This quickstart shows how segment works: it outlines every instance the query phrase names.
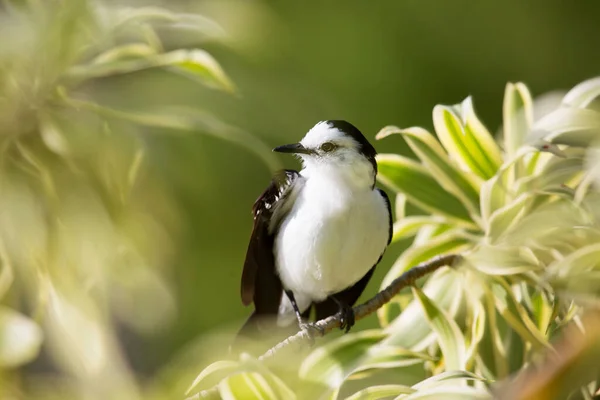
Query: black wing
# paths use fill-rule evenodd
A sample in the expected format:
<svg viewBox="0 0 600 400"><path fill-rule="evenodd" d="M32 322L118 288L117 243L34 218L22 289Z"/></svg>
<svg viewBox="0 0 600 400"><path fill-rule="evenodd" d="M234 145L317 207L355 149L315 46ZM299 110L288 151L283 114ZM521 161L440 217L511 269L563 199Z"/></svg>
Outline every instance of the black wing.
<svg viewBox="0 0 600 400"><path fill-rule="evenodd" d="M351 306L356 302L366 287L374 272L376 266L383 256L383 252L375 264L362 279L352 286L342 291L333 295L338 301ZM314 305L316 313L316 320L320 320L329 316L333 315L338 312L339 307L335 301L331 297L320 303L315 303ZM391 210L391 204L388 196L383 190L377 189L385 201L387 206L389 217L389 233L387 245L389 245L391 241L393 230L393 222Z"/></svg>
<svg viewBox="0 0 600 400"><path fill-rule="evenodd" d="M270 185L257 200L254 204L252 209L254 220L253 229L245 260L241 283L241 296L244 306L254 302L255 308L255 314L277 314L282 294L282 284L276 271L273 250L274 234L269 230L276 207L289 194L288 190L300 175L297 171L289 170L283 170L275 174Z"/></svg>

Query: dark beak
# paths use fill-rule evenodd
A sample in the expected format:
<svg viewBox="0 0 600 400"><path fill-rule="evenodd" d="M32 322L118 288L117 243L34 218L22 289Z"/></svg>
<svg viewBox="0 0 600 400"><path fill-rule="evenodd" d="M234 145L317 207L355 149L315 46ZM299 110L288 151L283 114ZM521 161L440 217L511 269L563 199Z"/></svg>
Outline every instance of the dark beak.
<svg viewBox="0 0 600 400"><path fill-rule="evenodd" d="M279 146L273 149L274 152L286 153L301 154L310 154L313 152L309 149L305 148L302 144L298 143L294 143L296 144L290 144Z"/></svg>

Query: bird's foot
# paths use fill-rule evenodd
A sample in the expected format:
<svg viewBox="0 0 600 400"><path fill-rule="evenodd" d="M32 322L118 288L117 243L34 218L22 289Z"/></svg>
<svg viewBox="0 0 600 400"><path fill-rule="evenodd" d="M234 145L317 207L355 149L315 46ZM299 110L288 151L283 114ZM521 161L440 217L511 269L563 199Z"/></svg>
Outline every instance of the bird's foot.
<svg viewBox="0 0 600 400"><path fill-rule="evenodd" d="M345 331L345 333L348 333L350 329L354 326L355 322L355 315L352 307L346 304L342 303L338 303L340 308L339 312L340 318L340 329Z"/></svg>
<svg viewBox="0 0 600 400"><path fill-rule="evenodd" d="M299 326L302 331L307 335L309 346L314 346L315 342L315 337L320 336L324 336L325 332L323 328L314 323L300 323Z"/></svg>

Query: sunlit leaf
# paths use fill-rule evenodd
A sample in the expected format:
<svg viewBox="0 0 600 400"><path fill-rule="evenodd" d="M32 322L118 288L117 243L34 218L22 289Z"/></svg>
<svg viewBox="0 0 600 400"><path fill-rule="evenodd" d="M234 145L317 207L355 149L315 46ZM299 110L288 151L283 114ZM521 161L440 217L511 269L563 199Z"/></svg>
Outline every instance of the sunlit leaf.
<svg viewBox="0 0 600 400"><path fill-rule="evenodd" d="M415 235L423 226L432 225L441 225L449 223L445 219L435 216L410 216L408 217L400 218L393 224L393 230L392 243Z"/></svg>
<svg viewBox="0 0 600 400"><path fill-rule="evenodd" d="M467 381L471 380L481 381L485 381L485 378L471 372L464 370L449 370L435 375L416 384L411 387L420 391L420 390L425 388L448 384L449 381L456 380Z"/></svg>
<svg viewBox="0 0 600 400"><path fill-rule="evenodd" d="M255 372L247 372L233 375L223 380L219 385L219 393L224 400L251 399L264 400L271 399L276 400L278 397L273 389L269 385L263 376Z"/></svg>
<svg viewBox="0 0 600 400"><path fill-rule="evenodd" d="M468 169L485 180L493 176L501 164L502 160L498 147L487 130L475 115L470 98L467 98L462 104L462 115L458 115L451 107L438 105L434 108L433 115L435 130L442 143L448 152L462 167Z"/></svg>
<svg viewBox="0 0 600 400"><path fill-rule="evenodd" d="M222 360L224 361L218 361L208 366L195 378L193 382L187 390L185 394L188 395L199 390L201 390L216 384L223 379L240 369L240 362ZM212 382L207 385L200 388L200 384L208 380Z"/></svg>
<svg viewBox="0 0 600 400"><path fill-rule="evenodd" d="M572 88L563 98L563 104L567 106L579 108L584 108L591 104L594 100L600 96L600 77L596 77L585 81Z"/></svg>
<svg viewBox="0 0 600 400"><path fill-rule="evenodd" d="M546 132L545 140L555 144L563 144L578 147L588 147L592 142L600 137L600 112L587 109L562 107L545 116L535 123L534 129Z"/></svg>
<svg viewBox="0 0 600 400"><path fill-rule="evenodd" d="M413 203L425 211L442 215L467 222L471 220L468 212L460 201L443 189L425 167L407 158L398 155L386 154L382 154L377 157L378 169L379 169L378 178L382 183L394 190L402 193Z"/></svg>
<svg viewBox="0 0 600 400"><path fill-rule="evenodd" d="M397 368L409 366L416 364L422 363L426 360L434 362L434 358L424 353L411 351L400 347L378 344L373 346L369 349L368 353L358 367L353 370L350 376L351 379L358 374L362 377L369 376L364 372L393 368Z"/></svg>
<svg viewBox="0 0 600 400"><path fill-rule="evenodd" d="M453 230L444 233L427 241L427 243L420 245L413 245L403 252L386 275L381 285L381 288L388 286L391 282L411 267L428 260L437 255L447 254L460 251L468 246L470 242L469 238L459 231Z"/></svg>
<svg viewBox="0 0 600 400"><path fill-rule="evenodd" d="M508 231L509 227L513 226L518 223L528 210L528 206L532 201L531 197L527 192L507 205L493 212L488 221L486 229L486 237L493 243Z"/></svg>
<svg viewBox="0 0 600 400"><path fill-rule="evenodd" d="M69 72L68 78L77 81L135 72L151 68L164 67L171 71L195 80L207 86L231 92L235 91L234 86L219 64L208 52L199 49L189 50L175 50L171 52L160 54L151 54L150 50L142 51L138 48L134 49L127 48L118 53L109 54L90 64L73 67Z"/></svg>
<svg viewBox="0 0 600 400"><path fill-rule="evenodd" d="M0 305L0 367L5 368L13 368L18 367L31 361L38 355L42 344L43 336L42 331L38 325L28 317L18 312Z"/></svg>
<svg viewBox="0 0 600 400"><path fill-rule="evenodd" d="M381 330L368 330L343 336L314 350L302 363L299 370L299 376L303 379L309 381L322 383L331 388L339 388L354 369L358 367L368 354L369 349L386 336Z"/></svg>
<svg viewBox="0 0 600 400"><path fill-rule="evenodd" d="M436 334L444 359L444 363L446 370L464 370L466 362L466 352L465 339L453 318L451 318L424 294L420 289L413 287L413 293L419 301L426 316L433 330Z"/></svg>
<svg viewBox="0 0 600 400"><path fill-rule="evenodd" d="M432 329L428 321L418 300L414 299L388 327L384 330L389 336L381 342L386 345L399 346L416 351L424 350L428 346L435 342L435 337L432 333ZM425 284L422 291L434 302L438 308L445 310L451 317L455 313L462 299L462 274L446 269L439 271L431 276Z"/></svg>
<svg viewBox="0 0 600 400"><path fill-rule="evenodd" d="M490 393L483 389L466 386L449 386L445 386L428 388L421 390L409 395L402 395L397 397L398 400L438 400L442 399L447 400L483 400L492 399L492 395Z"/></svg>
<svg viewBox="0 0 600 400"><path fill-rule="evenodd" d="M494 294L495 304L497 309L500 314L507 322L525 341L529 342L536 348L550 348L550 345L544 335L531 320L528 314L521 304L515 299L514 294L508 285L501 279L497 279L492 286L492 290Z"/></svg>
<svg viewBox="0 0 600 400"><path fill-rule="evenodd" d="M384 385L372 386L357 392L350 396L345 399L348 400L377 400L390 398L392 396L397 396L401 394L409 394L415 392L415 390L408 386L400 385Z"/></svg>
<svg viewBox="0 0 600 400"><path fill-rule="evenodd" d="M475 251L465 256L468 263L476 269L488 275L514 275L530 271L540 271L543 267L530 249L526 247L517 247L501 245L480 245Z"/></svg>
<svg viewBox="0 0 600 400"><path fill-rule="evenodd" d="M503 125L504 143L505 149L510 156L515 155L520 146L525 143L525 138L529 131L533 122L533 116L532 99L528 89L524 84L520 83L508 83L505 90L503 108Z"/></svg>
<svg viewBox="0 0 600 400"><path fill-rule="evenodd" d="M394 133L402 135L412 150L419 158L424 166L428 168L441 186L462 201L465 207L473 214L479 207L478 183L474 177L468 178L463 171L456 169L448 156L438 141L428 132L422 128L416 127L401 129L394 127L384 127L377 136L378 139Z"/></svg>

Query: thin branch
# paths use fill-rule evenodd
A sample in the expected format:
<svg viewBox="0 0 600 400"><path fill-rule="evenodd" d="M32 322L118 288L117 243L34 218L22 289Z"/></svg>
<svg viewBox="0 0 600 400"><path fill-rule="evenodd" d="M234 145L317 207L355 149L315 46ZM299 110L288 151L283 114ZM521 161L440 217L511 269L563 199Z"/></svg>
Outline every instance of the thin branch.
<svg viewBox="0 0 600 400"><path fill-rule="evenodd" d="M416 280L429 274L442 267L447 266L453 267L459 263L462 257L459 255L444 255L437 256L410 269L397 278L389 285L372 298L366 302L353 308L356 320L364 318L377 310L387 303L404 288L410 286L414 285ZM340 327L341 323L341 316L337 314L321 320L314 323L314 335L311 335L308 331L303 330L287 338L270 349L260 356L259 360L265 360L275 356L277 352L290 345L297 342L311 340L313 336L322 336L335 329Z"/></svg>

